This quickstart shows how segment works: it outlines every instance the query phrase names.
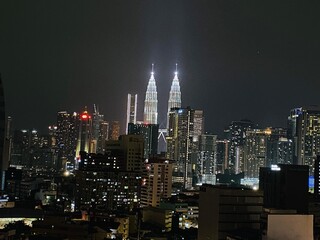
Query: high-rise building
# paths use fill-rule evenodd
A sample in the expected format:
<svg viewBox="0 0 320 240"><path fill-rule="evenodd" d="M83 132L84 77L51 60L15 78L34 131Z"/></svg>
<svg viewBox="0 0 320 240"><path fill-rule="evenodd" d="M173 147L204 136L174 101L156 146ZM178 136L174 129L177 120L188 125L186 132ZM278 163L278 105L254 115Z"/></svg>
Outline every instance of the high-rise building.
<svg viewBox="0 0 320 240"><path fill-rule="evenodd" d="M292 164L292 154L293 156L292 149L292 140L287 138L287 130L282 128L270 128L266 129L270 132L267 139L267 147L266 152L267 156L266 162L266 166L269 167L274 164Z"/></svg>
<svg viewBox="0 0 320 240"><path fill-rule="evenodd" d="M136 124L137 110L137 94L133 95L134 94L128 94L127 101L127 108L126 125L126 132L128 135L128 124L131 123Z"/></svg>
<svg viewBox="0 0 320 240"><path fill-rule="evenodd" d="M294 164L303 165L308 165L309 167L310 175L313 175L314 169L314 164L316 156L320 154L320 107L312 106L310 107L304 107L293 109L288 119L289 126L289 130L288 132L294 143L294 161L293 159Z"/></svg>
<svg viewBox="0 0 320 240"><path fill-rule="evenodd" d="M92 145L91 147L92 133L92 120L91 115L89 115L87 111L84 111L80 116L79 133L77 146L76 151L76 158L78 158L81 156L79 155L81 151L90 152L91 154Z"/></svg>
<svg viewBox="0 0 320 240"><path fill-rule="evenodd" d="M75 199L76 209L94 209L97 207L101 210L131 210L135 207L139 206L140 200L141 172L131 171L125 171L123 163L120 163L126 159L120 157L126 154L119 154L115 152L110 152L104 155L100 154L88 154L85 152L81 152L81 159L78 170L76 172L76 190L77 194Z"/></svg>
<svg viewBox="0 0 320 240"><path fill-rule="evenodd" d="M259 171L260 167L264 167L266 166L267 144L267 139L271 132L269 129L265 130L259 129L255 129L251 130L247 130L246 132L246 136L244 150L244 170L246 178L259 178Z"/></svg>
<svg viewBox="0 0 320 240"><path fill-rule="evenodd" d="M233 121L225 130L226 139L229 141L228 148L229 146L228 153L228 162L227 166L231 172L235 172L236 163L237 149L238 146L244 146L246 135L246 131L254 128L254 123L249 120L241 120L239 121Z"/></svg>
<svg viewBox="0 0 320 240"><path fill-rule="evenodd" d="M149 158L150 155L154 155L157 154L158 144L158 135L159 125L157 124L151 124L139 123L135 124L133 123L129 123L128 126L128 135L139 135L143 136L144 142L144 158Z"/></svg>
<svg viewBox="0 0 320 240"><path fill-rule="evenodd" d="M198 126L202 126L201 121L197 118L195 118L195 113L199 111L186 107L188 108L171 108L169 115L169 123L168 134L166 138L167 142L167 158L174 161L174 165L173 182L183 188L191 188L194 181L194 171L197 160L198 142L199 135L200 131L194 132L194 127ZM195 119L198 120L195 124ZM204 133L202 132L200 135Z"/></svg>
<svg viewBox="0 0 320 240"><path fill-rule="evenodd" d="M217 135L209 134L203 134L199 136L199 141L198 160L196 166L196 171L197 183L200 184L215 184L216 165L217 145L216 140L217 142Z"/></svg>
<svg viewBox="0 0 320 240"><path fill-rule="evenodd" d="M217 155L216 153L217 162L216 169L217 173L224 173L225 168L226 169L230 169L228 167L228 161L229 141L225 139L223 140L218 140L216 141L217 147Z"/></svg>
<svg viewBox="0 0 320 240"><path fill-rule="evenodd" d="M91 141L92 147L91 152L97 152L99 137L100 139L100 126L103 121L104 121L104 116L98 112L100 111L96 105L94 105L94 111L92 115L92 137Z"/></svg>
<svg viewBox="0 0 320 240"><path fill-rule="evenodd" d="M157 91L156 84L154 76L153 66L152 64L152 69L151 76L148 83L145 99L144 106L144 121L145 123L154 124L158 124L158 112L157 107L158 103L157 96Z"/></svg>
<svg viewBox="0 0 320 240"><path fill-rule="evenodd" d="M107 140L109 140L109 123L106 121L101 121L99 127L99 135L97 145L97 153L104 153L105 151L105 145Z"/></svg>
<svg viewBox="0 0 320 240"><path fill-rule="evenodd" d="M143 148L144 142L143 137L139 135L121 135L118 140L110 140L106 142L106 153L114 156L122 160L123 164L123 171L134 171L141 172L143 168L144 158L144 146Z"/></svg>
<svg viewBox="0 0 320 240"><path fill-rule="evenodd" d="M194 128L193 132L193 142L198 143L199 139L199 135L200 137L203 133L204 135L204 114L203 110L194 110L193 121Z"/></svg>
<svg viewBox="0 0 320 240"><path fill-rule="evenodd" d="M145 161L144 165L145 169L142 179L141 194L141 206L151 206L155 207L159 206L161 198L167 198L171 197L172 185L172 163L168 160L163 158L153 157Z"/></svg>
<svg viewBox="0 0 320 240"><path fill-rule="evenodd" d="M118 139L120 135L120 125L119 121L112 121L110 127L110 139L113 140L118 140Z"/></svg>
<svg viewBox="0 0 320 240"><path fill-rule="evenodd" d="M57 150L58 154L58 159L55 167L59 170L64 167L65 162L74 162L75 156L77 156L76 152L77 148L79 133L80 122L79 115L76 113L70 114L65 111L60 111L57 115L57 122L56 126L49 127L49 133L51 136L52 142Z"/></svg>
<svg viewBox="0 0 320 240"><path fill-rule="evenodd" d="M169 126L169 115L171 108L181 108L181 94L179 82L178 76L177 65L176 63L176 69L172 83L169 95L168 105L167 118L167 129Z"/></svg>
<svg viewBox="0 0 320 240"><path fill-rule="evenodd" d="M0 181L2 183L4 182L5 172L6 169L7 171L8 164L7 160L3 158L4 147L5 137L5 125L6 121L5 110L5 106L4 91L1 76L0 74L0 178L1 176ZM2 186L4 184L0 185Z"/></svg>
<svg viewBox="0 0 320 240"><path fill-rule="evenodd" d="M266 168L260 168L259 185L260 190L264 191L264 207L268 208L285 209L293 209L300 213L304 214L308 213L308 185L309 173L308 166L279 164Z"/></svg>
<svg viewBox="0 0 320 240"><path fill-rule="evenodd" d="M13 136L13 150L11 156L11 164L16 165L23 166L25 167L30 165L29 161L30 157L30 131L28 130L15 130Z"/></svg>

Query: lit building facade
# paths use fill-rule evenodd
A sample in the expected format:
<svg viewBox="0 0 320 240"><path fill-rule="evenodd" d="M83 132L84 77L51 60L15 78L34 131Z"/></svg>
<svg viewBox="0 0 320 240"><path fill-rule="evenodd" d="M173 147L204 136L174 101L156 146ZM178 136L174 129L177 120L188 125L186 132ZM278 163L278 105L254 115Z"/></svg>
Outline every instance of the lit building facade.
<svg viewBox="0 0 320 240"><path fill-rule="evenodd" d="M289 130L288 132L292 138L294 145L294 156L293 163L300 165L308 165L309 167L310 175L313 175L314 169L314 164L316 156L320 154L320 107L300 107L292 110L290 115L288 119L289 125Z"/></svg>
<svg viewBox="0 0 320 240"><path fill-rule="evenodd" d="M197 162L198 141L199 135L195 134L194 129L197 125L202 125L194 122L195 120L195 112L197 111L188 107L186 108L172 108L169 114L169 124L168 133L166 138L167 142L167 153L166 157L171 160L174 160L174 165L173 182L183 188L187 189L192 187L193 183L195 183L194 179L196 162Z"/></svg>
<svg viewBox="0 0 320 240"><path fill-rule="evenodd" d="M244 145L246 137L246 131L254 128L254 123L249 120L241 120L239 121L233 121L225 130L225 136L228 141L228 163L226 164L228 168L231 172L235 173L236 162L237 152L237 147L245 146Z"/></svg>
<svg viewBox="0 0 320 240"><path fill-rule="evenodd" d="M137 100L138 96L137 94L133 95L134 94L128 94L127 101L127 106L126 129L126 133L128 133L128 124L131 123L136 124L137 110Z"/></svg>
<svg viewBox="0 0 320 240"><path fill-rule="evenodd" d="M178 77L178 73L177 69L176 69L172 83L169 95L168 105L167 118L167 129L169 126L169 115L171 108L181 108L181 94L179 81Z"/></svg>
<svg viewBox="0 0 320 240"><path fill-rule="evenodd" d="M217 150L216 159L217 157L216 172L219 173L224 173L224 169L228 169L228 159L229 145L229 141L225 139L224 140L220 140L220 139L216 141L217 146Z"/></svg>
<svg viewBox="0 0 320 240"><path fill-rule="evenodd" d="M271 133L271 131L270 130L252 129L254 130L250 130L246 131L246 136L244 150L244 167L245 177L248 178L259 178L259 171L260 167L264 167L266 166L267 146L267 141L268 137Z"/></svg>
<svg viewBox="0 0 320 240"><path fill-rule="evenodd" d="M196 172L197 184L203 184L205 183L210 184L214 184L215 182L215 177L217 165L216 163L217 151L217 135L209 134L203 134L199 136L199 140L198 159L196 166Z"/></svg>
<svg viewBox="0 0 320 240"><path fill-rule="evenodd" d="M122 170L127 171L131 171L142 172L144 160L144 141L142 136L138 135L121 135L118 140L108 140L106 143L106 153L115 156L117 156L122 159L124 166Z"/></svg>
<svg viewBox="0 0 320 240"><path fill-rule="evenodd" d="M157 108L158 104L157 94L156 81L155 81L153 69L152 68L151 76L148 83L145 99L144 104L144 122L146 123L153 124L157 124L158 122L158 112Z"/></svg>
<svg viewBox="0 0 320 240"><path fill-rule="evenodd" d="M172 187L172 164L169 160L165 159L157 158L151 158L146 160L144 165L145 169L142 179L141 194L141 206L151 206L155 207L159 206L161 198L167 198L171 197Z"/></svg>
<svg viewBox="0 0 320 240"><path fill-rule="evenodd" d="M87 111L84 111L80 116L79 134L76 152L76 157L79 158L80 151L91 152L91 148L92 132L92 120L91 115L89 115Z"/></svg>
<svg viewBox="0 0 320 240"><path fill-rule="evenodd" d="M112 121L110 127L110 139L113 140L118 140L118 139L120 135L120 122L118 121Z"/></svg>

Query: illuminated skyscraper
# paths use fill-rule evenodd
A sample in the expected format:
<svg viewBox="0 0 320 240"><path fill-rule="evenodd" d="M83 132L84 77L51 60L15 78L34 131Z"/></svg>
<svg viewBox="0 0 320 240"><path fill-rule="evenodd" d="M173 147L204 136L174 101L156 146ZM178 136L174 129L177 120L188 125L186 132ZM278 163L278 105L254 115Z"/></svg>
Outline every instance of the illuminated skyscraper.
<svg viewBox="0 0 320 240"><path fill-rule="evenodd" d="M304 107L293 109L289 118L289 129L288 134L292 139L294 143L294 164L303 165L308 165L311 176L314 171L314 164L316 156L320 154L320 108L315 106L310 107Z"/></svg>
<svg viewBox="0 0 320 240"><path fill-rule="evenodd" d="M128 124L131 123L136 124L137 108L137 94L133 95L134 94L128 94L127 105L127 111L126 128L126 133L128 133Z"/></svg>
<svg viewBox="0 0 320 240"><path fill-rule="evenodd" d="M153 63L152 65L152 69L151 76L148 83L144 105L144 122L146 123L153 124L157 124L158 122L157 118L158 116L157 106L158 102L157 97L157 92L155 78L154 79Z"/></svg>
<svg viewBox="0 0 320 240"><path fill-rule="evenodd" d="M91 117L86 110L80 116L79 134L77 148L76 153L76 157L80 158L79 157L80 151L91 152L91 148L92 130L92 121Z"/></svg>
<svg viewBox="0 0 320 240"><path fill-rule="evenodd" d="M241 149L244 145L246 137L246 131L253 129L255 127L254 123L249 120L242 120L238 121L234 121L224 130L226 137L227 140L229 141L228 146L228 161L226 165L231 172L234 173L236 172L237 152L237 149Z"/></svg>
<svg viewBox="0 0 320 240"><path fill-rule="evenodd" d="M173 181L178 188L182 188L187 189L191 188L194 183L194 171L197 159L197 152L199 148L198 141L199 138L198 131L195 132L200 122L202 124L203 120L201 122L195 114L201 110L195 110L188 107L186 108L172 108L169 114L169 123L168 134L166 138L167 142L167 153L166 157L171 160L174 160L174 164ZM199 133L203 135L203 132ZM197 119L199 120L196 124Z"/></svg>
<svg viewBox="0 0 320 240"><path fill-rule="evenodd" d="M259 171L260 167L265 167L267 160L267 140L271 133L270 129L254 129L246 131L246 136L244 148L245 153L244 164L244 170L246 178L259 178ZM239 163L235 165L238 165L241 169L242 163Z"/></svg>
<svg viewBox="0 0 320 240"><path fill-rule="evenodd" d="M110 139L113 140L118 140L118 139L120 135L120 125L119 121L112 121L110 127L110 136L111 134Z"/></svg>
<svg viewBox="0 0 320 240"><path fill-rule="evenodd" d="M180 108L181 106L181 94L179 82L178 76L177 65L176 63L176 68L175 75L172 82L171 89L169 95L168 105L167 120L167 129L169 126L169 115L171 108Z"/></svg>

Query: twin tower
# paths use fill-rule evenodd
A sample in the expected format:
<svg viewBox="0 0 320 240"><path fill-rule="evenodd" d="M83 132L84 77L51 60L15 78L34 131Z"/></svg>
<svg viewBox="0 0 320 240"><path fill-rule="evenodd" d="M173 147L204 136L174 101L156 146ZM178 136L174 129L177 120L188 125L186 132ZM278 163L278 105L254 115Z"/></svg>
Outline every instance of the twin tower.
<svg viewBox="0 0 320 240"><path fill-rule="evenodd" d="M144 106L144 115L143 122L147 124L158 124L158 103L157 92L156 81L154 75L154 68L153 70L154 65L152 63L152 69L151 76L149 80L145 97ZM171 108L181 108L181 94L178 76L177 65L176 63L176 69L172 83L171 88L169 95L168 106L168 115ZM128 94L127 111L127 127L129 122L136 123L137 103L137 95Z"/></svg>
<svg viewBox="0 0 320 240"><path fill-rule="evenodd" d="M152 69L151 76L148 83L145 99L144 104L144 123L153 124L158 124L158 113L157 104L158 106L157 92L156 83L154 75L153 64L152 65ZM169 95L168 106L168 116L169 114L170 109L175 107L180 108L181 106L181 94L178 76L177 65L176 63L176 69L172 83L171 88Z"/></svg>

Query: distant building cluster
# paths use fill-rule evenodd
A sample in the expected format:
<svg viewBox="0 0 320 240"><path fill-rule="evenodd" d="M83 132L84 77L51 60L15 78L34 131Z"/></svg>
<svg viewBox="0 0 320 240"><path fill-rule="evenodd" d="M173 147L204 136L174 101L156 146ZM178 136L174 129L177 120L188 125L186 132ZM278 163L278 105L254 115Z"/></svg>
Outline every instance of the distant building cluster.
<svg viewBox="0 0 320 240"><path fill-rule="evenodd" d="M5 117L2 85L0 80L0 147L1 165L0 230L0 238L16 235L11 230L16 224L8 225L8 219L14 219L30 230L23 234L40 236L46 239L108 239L296 239L312 239L320 234L320 107L302 107L292 109L289 114L286 128L274 127L261 127L247 119L233 121L227 125L222 136L206 131L204 110L183 106L177 68L174 74L169 95L167 113L165 117L158 116L158 100L155 74L153 67L146 90L143 117L137 116L138 94L127 94L127 109L123 109L126 131L120 129L120 121L106 121L95 104L92 111L86 108L82 111L71 113L64 111L58 111L56 122L48 127L48 132L43 134L34 129L13 129L14 118ZM283 222L296 227L290 230L279 227ZM159 117L166 120L159 123Z"/></svg>

